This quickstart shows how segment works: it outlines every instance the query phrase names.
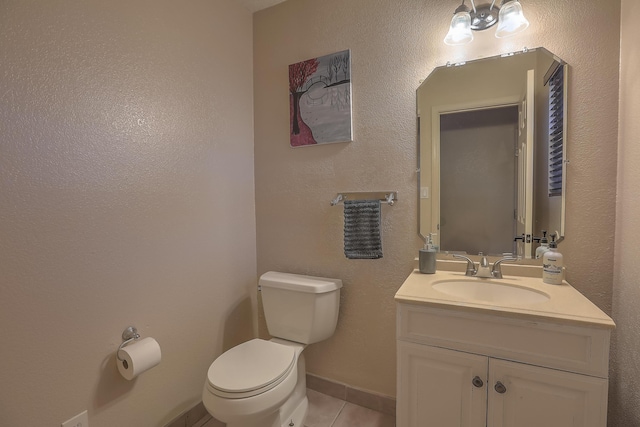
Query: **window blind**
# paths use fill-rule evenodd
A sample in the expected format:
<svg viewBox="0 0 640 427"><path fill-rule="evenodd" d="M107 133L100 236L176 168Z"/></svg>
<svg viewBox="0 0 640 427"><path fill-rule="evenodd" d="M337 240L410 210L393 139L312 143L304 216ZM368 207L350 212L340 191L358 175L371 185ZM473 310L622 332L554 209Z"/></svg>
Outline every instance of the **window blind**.
<svg viewBox="0 0 640 427"><path fill-rule="evenodd" d="M548 159L548 193L549 197L562 195L564 135L564 66L559 66L551 77L548 82L549 88L549 136Z"/></svg>

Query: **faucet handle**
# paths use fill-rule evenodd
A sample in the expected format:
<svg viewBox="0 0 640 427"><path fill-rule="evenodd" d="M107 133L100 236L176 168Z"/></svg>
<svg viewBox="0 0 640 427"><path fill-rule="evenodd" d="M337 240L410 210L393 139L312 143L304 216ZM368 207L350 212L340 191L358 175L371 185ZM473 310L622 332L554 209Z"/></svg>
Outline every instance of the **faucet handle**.
<svg viewBox="0 0 640 427"><path fill-rule="evenodd" d="M465 275L468 276L474 276L477 272L474 262L468 257L463 255L456 254L452 254L454 258L458 258L463 259L467 261L467 265Z"/></svg>
<svg viewBox="0 0 640 427"><path fill-rule="evenodd" d="M499 279L503 278L502 272L501 269L501 264L504 262L508 262L517 261L517 258L511 256L507 256L498 260L494 263L492 268L491 271L491 277Z"/></svg>

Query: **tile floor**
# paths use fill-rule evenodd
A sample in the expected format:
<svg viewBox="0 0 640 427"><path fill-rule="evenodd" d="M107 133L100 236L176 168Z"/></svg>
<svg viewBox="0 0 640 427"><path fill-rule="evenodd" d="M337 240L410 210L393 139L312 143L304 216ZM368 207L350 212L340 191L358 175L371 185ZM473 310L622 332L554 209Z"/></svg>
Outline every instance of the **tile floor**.
<svg viewBox="0 0 640 427"><path fill-rule="evenodd" d="M304 427L395 427L395 418L391 415L385 414L366 408L308 389L307 394L309 401L309 410L306 422ZM194 427L222 427L220 423L207 416L194 425Z"/></svg>

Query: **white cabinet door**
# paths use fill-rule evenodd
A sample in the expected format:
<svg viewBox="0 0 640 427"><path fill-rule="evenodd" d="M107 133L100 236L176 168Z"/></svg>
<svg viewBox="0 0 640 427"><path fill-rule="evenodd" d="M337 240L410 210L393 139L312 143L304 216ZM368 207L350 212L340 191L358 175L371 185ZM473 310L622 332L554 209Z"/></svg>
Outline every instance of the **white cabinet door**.
<svg viewBox="0 0 640 427"><path fill-rule="evenodd" d="M489 359L488 409L488 427L606 427L607 395L608 380L501 360Z"/></svg>
<svg viewBox="0 0 640 427"><path fill-rule="evenodd" d="M488 357L411 343L398 340L398 368L397 427L486 427L486 404Z"/></svg>

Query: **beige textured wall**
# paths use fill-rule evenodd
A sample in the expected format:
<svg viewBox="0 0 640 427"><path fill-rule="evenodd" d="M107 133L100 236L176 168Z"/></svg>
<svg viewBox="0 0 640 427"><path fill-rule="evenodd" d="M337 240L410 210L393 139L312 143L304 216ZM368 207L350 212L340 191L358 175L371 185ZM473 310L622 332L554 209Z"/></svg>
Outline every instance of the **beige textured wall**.
<svg viewBox="0 0 640 427"><path fill-rule="evenodd" d="M0 257L0 426L55 426L87 408L91 427L124 427L161 426L200 400L208 366L223 349L252 334L251 301L256 277L252 107L252 15L231 0L157 1L5 0L0 6ZM114 356L123 329L133 323L142 335L156 337L163 351L162 364L129 383L116 370Z"/></svg>
<svg viewBox="0 0 640 427"><path fill-rule="evenodd" d="M640 183L640 147L637 142L640 131L640 83L637 77L640 73L640 53L637 47L637 42L640 38L640 29L637 24L637 19L640 15L640 3L634 0L622 0L621 38L620 101L618 161L618 197L617 204L613 307L613 315L617 325L613 340L614 356L612 362L612 383L611 388L609 426L635 426L640 425L640 341L640 311L638 307L640 300L640 266L638 262L640 255L638 236L640 232L640 199L637 194Z"/></svg>
<svg viewBox="0 0 640 427"><path fill-rule="evenodd" d="M568 280L607 312L611 312L615 207L620 1L587 0L579 4L546 0L528 0L523 6L532 26L524 34L498 41L491 31L476 34L476 39L470 46L450 47L441 42L456 4L433 0L291 0L254 15L255 154L258 274L271 269L338 277L345 281L338 329L332 338L307 349L309 372L387 395L395 395L395 308L392 297L410 271L421 242L417 235L415 90L431 69L446 62L493 55L530 46L544 46L571 64L568 151L569 160L566 241L559 247L565 255ZM291 149L288 140L288 119L287 66L295 62L350 48L352 59L354 142L349 143ZM396 206L383 208L385 258L378 260L347 260L342 253L342 209L328 204L338 191L398 190L400 199Z"/></svg>

